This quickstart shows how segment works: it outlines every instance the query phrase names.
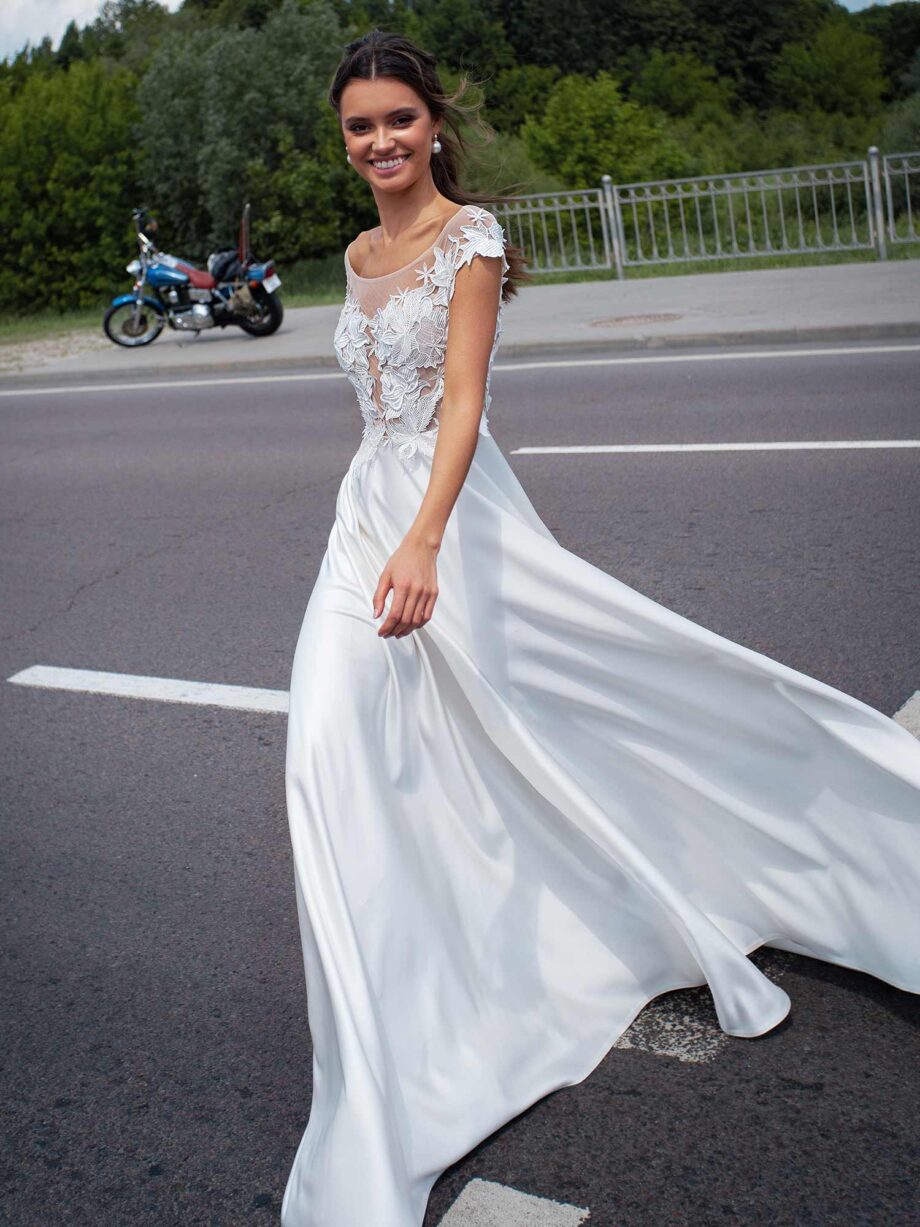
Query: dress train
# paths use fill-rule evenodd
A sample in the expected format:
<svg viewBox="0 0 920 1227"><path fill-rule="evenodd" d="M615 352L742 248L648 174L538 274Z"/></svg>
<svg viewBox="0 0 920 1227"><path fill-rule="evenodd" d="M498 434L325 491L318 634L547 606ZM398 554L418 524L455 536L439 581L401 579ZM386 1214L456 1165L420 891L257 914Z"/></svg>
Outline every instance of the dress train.
<svg viewBox="0 0 920 1227"><path fill-rule="evenodd" d="M545 1094L586 1078L647 1003L665 990L708 984L721 1028L735 1037L754 1038L776 1026L790 1010L790 998L746 957L758 946L773 946L866 972L907 991L920 993L920 744L896 722L855 698L672 612L564 548L543 524L491 434L483 433L437 557L440 594L430 623L402 639L380 639L370 605L381 570L413 521L430 474L430 455L420 448L408 463L393 447L381 446L369 464L354 459L340 486L328 546L306 610L293 661L287 759L287 796L313 1049L313 1100L281 1206L283 1227L420 1227L432 1186L444 1169Z"/></svg>

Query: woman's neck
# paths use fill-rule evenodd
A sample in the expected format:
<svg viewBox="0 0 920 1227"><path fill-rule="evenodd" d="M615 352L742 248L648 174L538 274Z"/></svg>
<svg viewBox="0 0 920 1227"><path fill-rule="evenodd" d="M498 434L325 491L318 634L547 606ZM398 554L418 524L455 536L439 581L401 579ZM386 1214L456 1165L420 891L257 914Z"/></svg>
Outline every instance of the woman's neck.
<svg viewBox="0 0 920 1227"><path fill-rule="evenodd" d="M414 184L399 194L374 193L380 219L379 246L383 248L399 243L407 233L443 216L452 205L457 206L437 191L433 179L425 183Z"/></svg>

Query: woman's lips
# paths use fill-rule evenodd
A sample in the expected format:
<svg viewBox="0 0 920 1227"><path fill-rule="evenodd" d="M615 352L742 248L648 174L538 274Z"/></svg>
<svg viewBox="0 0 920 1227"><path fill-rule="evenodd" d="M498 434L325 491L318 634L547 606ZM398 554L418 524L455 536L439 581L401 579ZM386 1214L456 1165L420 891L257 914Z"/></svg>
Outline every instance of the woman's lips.
<svg viewBox="0 0 920 1227"><path fill-rule="evenodd" d="M370 163L375 172L383 176L392 175L399 171L411 155L408 154L404 155L398 155L403 159L397 165L390 167L383 168L376 166L372 159ZM383 159L386 161L390 159Z"/></svg>

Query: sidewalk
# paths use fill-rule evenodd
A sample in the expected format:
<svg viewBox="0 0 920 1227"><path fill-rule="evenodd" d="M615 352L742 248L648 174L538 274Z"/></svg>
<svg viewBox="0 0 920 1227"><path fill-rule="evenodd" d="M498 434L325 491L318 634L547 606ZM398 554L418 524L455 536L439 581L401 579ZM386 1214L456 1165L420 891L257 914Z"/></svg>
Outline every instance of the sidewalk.
<svg viewBox="0 0 920 1227"><path fill-rule="evenodd" d="M682 275L643 279L525 287L505 308L500 358L578 351L595 353L661 347L756 345L796 342L860 341L883 338L920 337L920 260ZM270 338L252 338L235 329L205 331L196 338L167 329L151 346L133 351L114 346L100 332L76 339L79 352L59 352L50 341L0 347L0 384L10 385L41 379L58 382L231 371L337 366L331 340L341 306L288 309L281 330Z"/></svg>

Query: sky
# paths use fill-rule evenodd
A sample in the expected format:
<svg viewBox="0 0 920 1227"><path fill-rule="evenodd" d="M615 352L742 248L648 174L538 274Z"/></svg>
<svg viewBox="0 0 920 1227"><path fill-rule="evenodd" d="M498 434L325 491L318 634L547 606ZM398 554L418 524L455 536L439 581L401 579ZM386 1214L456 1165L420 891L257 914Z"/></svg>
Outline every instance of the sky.
<svg viewBox="0 0 920 1227"><path fill-rule="evenodd" d="M75 20L80 27L94 20L100 8L100 0L0 0L0 58L10 59L28 43L38 45L47 33L56 47L70 20ZM846 7L855 11L869 6L875 0L842 0ZM171 10L178 8L182 0L160 0Z"/></svg>
<svg viewBox="0 0 920 1227"><path fill-rule="evenodd" d="M61 37L70 21L74 19L79 27L93 22L101 7L101 0L0 0L0 58L11 59L28 43L38 45L46 34L50 36L55 47L59 44ZM180 7L181 0L160 0L170 11Z"/></svg>

